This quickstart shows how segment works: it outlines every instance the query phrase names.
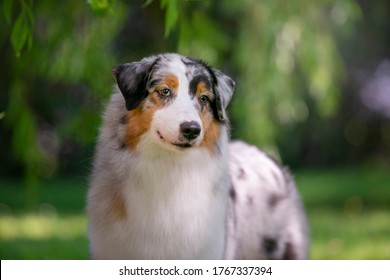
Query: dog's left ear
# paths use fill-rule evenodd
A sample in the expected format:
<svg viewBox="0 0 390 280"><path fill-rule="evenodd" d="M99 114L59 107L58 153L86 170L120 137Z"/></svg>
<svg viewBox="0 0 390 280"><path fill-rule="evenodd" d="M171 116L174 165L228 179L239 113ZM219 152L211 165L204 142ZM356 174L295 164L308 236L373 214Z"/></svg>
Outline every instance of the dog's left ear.
<svg viewBox="0 0 390 280"><path fill-rule="evenodd" d="M217 114L220 121L223 121L227 119L226 112L226 108L230 101L232 97L235 88L235 84L234 80L220 71L216 69L213 68L212 70L215 76L216 80L216 82L214 86L214 90L216 95Z"/></svg>
<svg viewBox="0 0 390 280"><path fill-rule="evenodd" d="M124 97L126 103L126 107L129 111L134 109L138 106L140 102L148 96L147 83L151 72L159 57L149 57L140 61L129 63L123 64L116 67L112 70L116 80L119 88L121 92Z"/></svg>

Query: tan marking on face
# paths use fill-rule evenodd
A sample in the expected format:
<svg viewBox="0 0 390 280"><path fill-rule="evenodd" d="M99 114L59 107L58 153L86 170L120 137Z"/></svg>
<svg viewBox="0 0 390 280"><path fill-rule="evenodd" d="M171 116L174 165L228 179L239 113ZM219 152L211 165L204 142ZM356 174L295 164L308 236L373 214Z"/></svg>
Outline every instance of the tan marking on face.
<svg viewBox="0 0 390 280"><path fill-rule="evenodd" d="M200 96L204 94L204 95L209 96L207 97L211 100L213 96L209 89L207 87L205 83L203 82L199 82L197 86L196 93L196 98L199 98Z"/></svg>
<svg viewBox="0 0 390 280"><path fill-rule="evenodd" d="M202 147L206 147L212 155L215 153L215 149L216 143L218 140L220 136L220 128L218 122L215 120L211 111L207 109L204 109L201 113L202 126L203 126L204 131L205 131L203 140L200 146Z"/></svg>
<svg viewBox="0 0 390 280"><path fill-rule="evenodd" d="M202 122L202 126L205 132L203 140L200 146L208 149L211 154L215 154L215 145L220 135L220 130L218 122L214 119L213 114L210 107L212 105L209 103L205 104L207 105L201 106L200 115ZM199 82L197 86L196 93L196 97L198 100L201 95L205 95L211 100L213 99L213 95L207 87L204 82Z"/></svg>
<svg viewBox="0 0 390 280"><path fill-rule="evenodd" d="M131 150L135 150L140 140L140 137L149 130L154 113L158 110L166 106L168 100L174 97L177 91L178 85L178 80L176 76L172 75L167 75L163 80L152 89L152 91L145 100L138 105L134 110L128 111L127 116L128 120L126 137L125 141L127 148L128 146ZM168 87L171 91L172 96L166 99L160 97L157 91Z"/></svg>
<svg viewBox="0 0 390 280"><path fill-rule="evenodd" d="M133 110L127 112L128 119L127 130L125 142L127 146L132 150L135 150L139 142L141 136L149 129L151 121L152 115L146 111L142 109L142 105L141 104Z"/></svg>
<svg viewBox="0 0 390 280"><path fill-rule="evenodd" d="M162 84L162 86L166 85L166 87L170 88L172 91L177 92L177 91L179 84L178 78L174 75L170 74L165 77L164 78L161 84Z"/></svg>

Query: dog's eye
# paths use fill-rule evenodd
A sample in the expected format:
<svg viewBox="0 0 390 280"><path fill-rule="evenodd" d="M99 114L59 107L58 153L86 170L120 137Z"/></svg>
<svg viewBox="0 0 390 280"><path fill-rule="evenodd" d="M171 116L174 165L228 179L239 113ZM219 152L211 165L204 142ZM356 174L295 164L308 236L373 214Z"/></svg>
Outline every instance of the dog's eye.
<svg viewBox="0 0 390 280"><path fill-rule="evenodd" d="M206 104L210 101L209 100L208 96L204 95L201 95L199 98L199 99L202 104Z"/></svg>
<svg viewBox="0 0 390 280"><path fill-rule="evenodd" d="M167 88L163 88L165 89L158 90L157 92L160 96L165 97L169 97L171 94L171 90Z"/></svg>

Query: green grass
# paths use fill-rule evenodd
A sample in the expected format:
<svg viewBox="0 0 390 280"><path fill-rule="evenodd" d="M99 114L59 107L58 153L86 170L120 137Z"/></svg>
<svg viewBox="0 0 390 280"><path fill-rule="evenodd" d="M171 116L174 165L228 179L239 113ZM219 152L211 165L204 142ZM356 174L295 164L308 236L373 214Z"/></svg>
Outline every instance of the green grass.
<svg viewBox="0 0 390 280"><path fill-rule="evenodd" d="M1 236L0 243L0 259L88 259L88 254L87 241L85 227L86 229L86 219L83 214L57 217L58 216L45 216L34 214L27 214L14 217L10 216L2 217L0 221L0 232Z"/></svg>
<svg viewBox="0 0 390 280"><path fill-rule="evenodd" d="M390 259L390 172L379 169L353 168L340 168L328 170L306 170L294 172L308 215L311 231L311 259ZM86 235L86 229L87 221L84 213L86 189L86 183L84 179L74 178L64 178L42 183L36 190L24 191L23 184L18 181L0 181L0 259L88 259L88 243Z"/></svg>
<svg viewBox="0 0 390 280"><path fill-rule="evenodd" d="M69 179L62 179L43 183L34 190L24 190L23 184L17 181L1 181L0 196L0 259L88 259L88 243L86 233L87 220L84 213L86 190L86 182L82 179L73 178ZM27 196L34 197L26 200Z"/></svg>
<svg viewBox="0 0 390 280"><path fill-rule="evenodd" d="M308 214L312 240L311 255L312 259L390 259L390 174L387 170L364 168L341 168L343 169L302 171L296 173L296 180Z"/></svg>

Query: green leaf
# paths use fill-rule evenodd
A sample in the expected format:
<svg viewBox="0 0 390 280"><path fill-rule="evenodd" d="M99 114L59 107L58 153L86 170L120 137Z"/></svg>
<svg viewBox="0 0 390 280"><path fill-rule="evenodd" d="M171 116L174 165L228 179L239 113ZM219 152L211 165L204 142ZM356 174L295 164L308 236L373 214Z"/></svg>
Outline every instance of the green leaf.
<svg viewBox="0 0 390 280"><path fill-rule="evenodd" d="M11 43L13 47L15 53L18 58L21 51L27 42L27 47L30 49L32 45L33 38L34 22L34 17L31 10L32 2L28 4L24 1L22 1L22 10L15 22L13 28L11 36Z"/></svg>
<svg viewBox="0 0 390 280"><path fill-rule="evenodd" d="M11 43L13 47L15 53L18 58L20 54L20 53L28 38L29 34L29 29L27 25L26 24L24 13L21 13L17 19L14 25L11 36Z"/></svg>
<svg viewBox="0 0 390 280"><path fill-rule="evenodd" d="M13 4L13 0L3 0L3 13L8 24L11 23L12 12Z"/></svg>
<svg viewBox="0 0 390 280"><path fill-rule="evenodd" d="M31 49L33 39L34 23L34 17L31 10L31 6L29 6L26 10L27 14L28 24L28 36L27 43L28 49Z"/></svg>
<svg viewBox="0 0 390 280"><path fill-rule="evenodd" d="M153 1L154 0L145 0L145 2L142 7L146 7L150 5Z"/></svg>
<svg viewBox="0 0 390 280"><path fill-rule="evenodd" d="M103 15L110 10L111 5L113 1L114 0L88 0L87 2L91 7L94 12L100 15Z"/></svg>
<svg viewBox="0 0 390 280"><path fill-rule="evenodd" d="M161 0L161 6L162 8L166 8L165 19L165 37L168 37L178 20L179 12L178 4L177 0Z"/></svg>

